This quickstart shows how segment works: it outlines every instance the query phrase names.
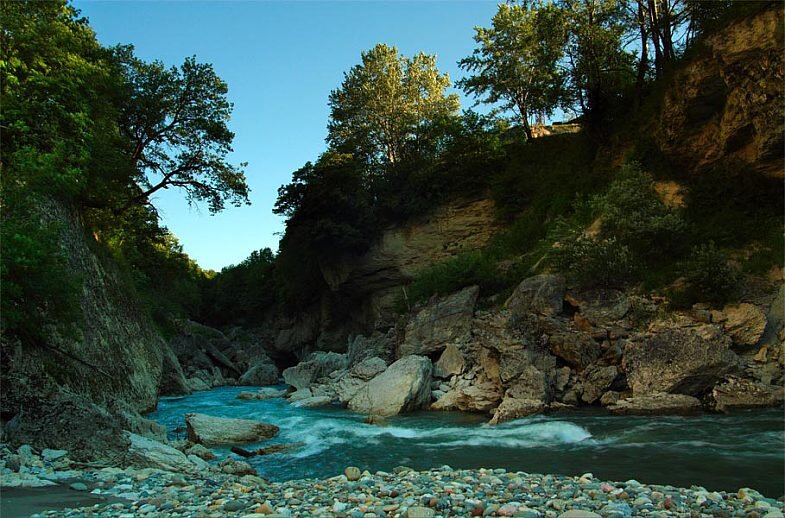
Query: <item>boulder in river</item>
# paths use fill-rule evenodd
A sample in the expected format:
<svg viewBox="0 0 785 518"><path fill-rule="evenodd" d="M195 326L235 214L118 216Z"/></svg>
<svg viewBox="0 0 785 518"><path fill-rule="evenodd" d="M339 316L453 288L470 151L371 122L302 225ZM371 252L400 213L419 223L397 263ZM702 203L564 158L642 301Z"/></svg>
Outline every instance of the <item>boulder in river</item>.
<svg viewBox="0 0 785 518"><path fill-rule="evenodd" d="M680 394L653 393L645 395L622 399L609 406L609 410L616 414L629 415L680 415L698 413L701 409L701 402L696 398L688 395Z"/></svg>
<svg viewBox="0 0 785 518"><path fill-rule="evenodd" d="M738 358L734 352L730 350L731 340L717 326L705 324L687 327L680 327L670 322L658 322L647 334L628 340L625 346L622 366L627 376L628 383L636 396L660 392L666 392L693 395L700 395L712 387L726 375L732 372L738 366Z"/></svg>
<svg viewBox="0 0 785 518"><path fill-rule="evenodd" d="M420 356L407 356L395 362L385 371L374 378L363 387L349 402L348 406L353 411L370 415L389 416L424 407L430 402L431 394L432 364L428 358Z"/></svg>
<svg viewBox="0 0 785 518"><path fill-rule="evenodd" d="M438 378L448 378L453 375L458 375L463 372L465 365L464 356L458 347L454 344L449 344L442 353L434 368L434 376Z"/></svg>
<svg viewBox="0 0 785 518"><path fill-rule="evenodd" d="M747 379L732 378L727 381L714 387L712 394L715 401L715 407L718 412L729 412L735 410L781 406L785 400L785 387L761 384Z"/></svg>
<svg viewBox="0 0 785 518"><path fill-rule="evenodd" d="M185 415L188 437L191 442L207 445L216 445L252 442L270 439L278 433L279 428L274 425L254 420L225 418L196 413L190 413Z"/></svg>
<svg viewBox="0 0 785 518"><path fill-rule="evenodd" d="M459 344L469 341L471 337L472 320L475 306L479 293L479 286L471 286L425 306L410 319L406 327L404 340L399 349L399 356L416 355L426 355L441 351L450 343Z"/></svg>
<svg viewBox="0 0 785 518"><path fill-rule="evenodd" d="M236 397L236 399L247 400L264 400L283 397L287 394L287 390L283 389L278 389L271 387L266 387L254 392L246 391L240 392Z"/></svg>
<svg viewBox="0 0 785 518"><path fill-rule="evenodd" d="M349 360L347 355L330 352L317 351L309 356L307 360L300 363L295 366L287 368L283 372L284 381L298 390L304 389L309 387L317 380L328 375L332 372L348 368Z"/></svg>
<svg viewBox="0 0 785 518"><path fill-rule="evenodd" d="M278 383L279 373L277 367L271 363L266 362L264 363L258 363L247 370L239 379L239 385L252 386L258 386L273 385Z"/></svg>
<svg viewBox="0 0 785 518"><path fill-rule="evenodd" d="M128 432L124 432L126 437L130 443L127 455L127 460L130 464L141 467L147 467L178 472L191 472L196 469L196 465L189 461L185 454L175 448L154 440L135 434Z"/></svg>

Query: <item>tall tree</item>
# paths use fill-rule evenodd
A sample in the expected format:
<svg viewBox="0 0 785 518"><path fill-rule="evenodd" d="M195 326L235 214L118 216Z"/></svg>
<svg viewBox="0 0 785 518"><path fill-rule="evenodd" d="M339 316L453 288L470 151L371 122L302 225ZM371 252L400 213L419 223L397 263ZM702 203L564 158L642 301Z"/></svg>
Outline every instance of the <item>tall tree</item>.
<svg viewBox="0 0 785 518"><path fill-rule="evenodd" d="M586 123L596 136L602 135L610 107L614 104L615 98L635 76L633 69L633 56L623 49L622 42L627 26L624 22L623 3L619 0L561 0L561 5L565 12L569 29L567 53L570 69L570 82L575 97L584 115Z"/></svg>
<svg viewBox="0 0 785 518"><path fill-rule="evenodd" d="M139 191L119 209L123 211L135 204L148 204L151 196L159 190L173 187L183 189L189 202L207 201L209 211L213 213L223 210L226 200L237 206L248 201L248 189L242 169L246 164L235 166L227 161L234 135L227 126L233 106L227 99L228 85L217 76L211 65L196 62L195 58L187 58L180 67L167 68L160 62L145 63L137 59L121 57L126 64L125 73L129 88L121 119L121 131L131 141L130 160L137 170L135 180Z"/></svg>
<svg viewBox="0 0 785 518"><path fill-rule="evenodd" d="M440 74L436 66L436 57L421 53L409 58L399 54L397 49L383 44L379 44L362 54L362 62L345 74L341 86L329 94L330 113L327 142L337 151L353 153L367 163L373 165L398 162L408 154L417 151L424 136L434 122L457 114L459 104L457 94L446 95L445 90L451 85L447 74Z"/></svg>
<svg viewBox="0 0 785 518"><path fill-rule="evenodd" d="M476 27L474 38L478 45L472 55L459 61L459 67L473 74L457 83L466 93L482 97L482 102L495 105L500 104L503 110L514 110L528 138L533 138L529 120L534 115L550 115L557 106L564 103L564 74L559 62L563 56L566 34L563 12L551 4L538 1L519 4L500 4L489 28Z"/></svg>

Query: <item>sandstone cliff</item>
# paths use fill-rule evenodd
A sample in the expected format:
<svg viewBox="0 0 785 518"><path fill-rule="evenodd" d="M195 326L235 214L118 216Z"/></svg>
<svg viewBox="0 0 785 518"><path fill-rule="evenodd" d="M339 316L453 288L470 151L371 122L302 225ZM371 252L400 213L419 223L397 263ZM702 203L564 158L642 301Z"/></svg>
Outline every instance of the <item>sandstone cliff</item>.
<svg viewBox="0 0 785 518"><path fill-rule="evenodd" d="M428 215L401 226L388 228L368 252L359 257L347 258L337 266L321 270L330 291L323 294L321 304L291 319L278 321L279 331L275 340L276 349L295 352L302 358L315 346L319 349L345 351L347 335L358 333L369 333L375 329L386 329L393 325L396 318L394 308L396 300L404 295L403 288L418 271L464 252L481 248L489 242L497 228L492 200L483 198L470 200L456 200L436 209Z"/></svg>
<svg viewBox="0 0 785 518"><path fill-rule="evenodd" d="M783 84L785 77L785 25L781 5L740 21L707 38L695 57L679 70L666 93L662 112L652 131L664 151L677 157L696 172L705 171L722 159L737 159L747 164L750 169L766 175L781 178L785 177L782 156L785 139Z"/></svg>

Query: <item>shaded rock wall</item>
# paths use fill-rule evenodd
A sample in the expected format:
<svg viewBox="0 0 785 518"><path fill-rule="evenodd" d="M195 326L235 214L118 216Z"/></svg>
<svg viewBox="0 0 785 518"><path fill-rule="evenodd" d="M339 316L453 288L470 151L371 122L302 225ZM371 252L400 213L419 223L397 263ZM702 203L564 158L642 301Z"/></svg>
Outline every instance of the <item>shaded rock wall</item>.
<svg viewBox="0 0 785 518"><path fill-rule="evenodd" d="M778 178L785 177L781 154L785 143L785 126L782 115L785 105L782 86L785 79L785 25L781 6L774 7L733 24L705 40L705 48L698 49L698 56L678 72L665 96L663 110L652 132L664 151L677 157L694 172L705 171L722 159L732 158L747 163L752 171Z"/></svg>

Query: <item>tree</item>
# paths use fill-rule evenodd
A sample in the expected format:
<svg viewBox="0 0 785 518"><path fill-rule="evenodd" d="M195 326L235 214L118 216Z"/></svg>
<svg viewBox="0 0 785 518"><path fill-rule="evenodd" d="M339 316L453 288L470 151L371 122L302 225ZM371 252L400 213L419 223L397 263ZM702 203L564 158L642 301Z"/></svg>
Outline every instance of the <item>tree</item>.
<svg viewBox="0 0 785 518"><path fill-rule="evenodd" d="M500 4L490 29L477 27L474 39L479 45L470 56L461 60L458 66L474 74L456 83L467 93L484 97L481 101L490 104L501 103L501 109L515 110L528 138L533 138L528 120L534 115L550 115L556 107L564 102L564 75L559 63L563 55L566 36L563 14L557 7L539 1L525 4Z"/></svg>
<svg viewBox="0 0 785 518"><path fill-rule="evenodd" d="M624 19L623 3L619 0L561 0L560 5L564 10L569 30L568 43L566 49L567 59L569 63L571 89L583 113L587 125L595 136L601 136L607 123L607 117L612 106L618 103L618 97L635 76L633 69L633 55L625 51L622 46L622 40L627 28Z"/></svg>
<svg viewBox="0 0 785 518"><path fill-rule="evenodd" d="M331 110L327 141L331 147L341 152L352 153L370 165L396 163L409 154L417 152L425 135L432 124L442 118L455 116L459 108L458 95L445 95L445 89L451 85L447 74L440 74L436 66L436 57L420 53L409 59L399 54L397 48L379 44L362 54L362 63L354 66L345 75L340 88L331 92L329 102Z"/></svg>
<svg viewBox="0 0 785 518"><path fill-rule="evenodd" d="M119 56L123 62L128 88L120 125L122 133L131 141L130 160L136 169L135 182L138 187L137 193L120 208L120 213L135 204L148 204L151 195L162 189L175 187L183 189L189 202L206 201L211 214L223 210L226 200L237 206L248 202L248 188L242 168L247 164L231 165L226 161L234 135L226 125L232 110L232 105L226 98L228 90L227 84L217 76L210 64L197 63L195 57L187 58L180 67L165 68L161 62L145 63L137 59Z"/></svg>

